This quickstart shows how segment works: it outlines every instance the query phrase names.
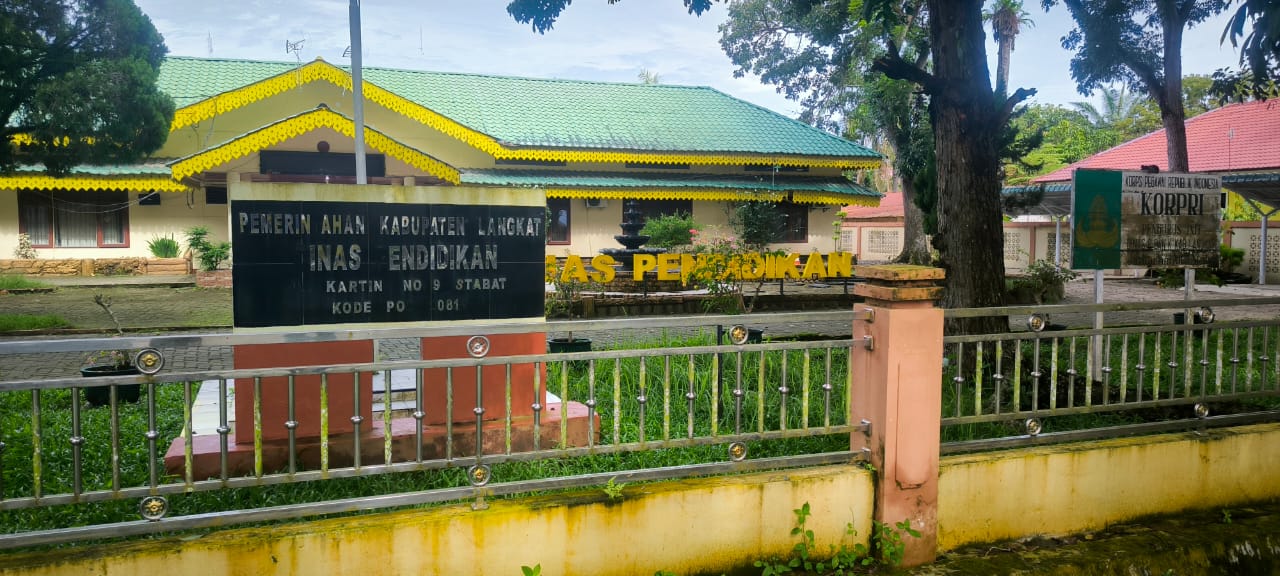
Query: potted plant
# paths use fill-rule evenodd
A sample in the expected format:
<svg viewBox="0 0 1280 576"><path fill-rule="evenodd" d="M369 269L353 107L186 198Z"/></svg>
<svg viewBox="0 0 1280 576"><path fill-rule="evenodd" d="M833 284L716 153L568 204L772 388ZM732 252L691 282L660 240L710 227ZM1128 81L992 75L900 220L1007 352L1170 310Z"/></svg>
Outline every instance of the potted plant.
<svg viewBox="0 0 1280 576"><path fill-rule="evenodd" d="M102 350L89 354L80 370L83 377L116 376L139 374L140 372L134 364L132 356L125 350ZM86 401L92 406L100 406L108 404L110 400L110 386L86 387L85 392ZM117 400L124 402L135 402L140 398L141 384L117 385ZM117 335L122 335L123 331L118 319L112 310L110 298L96 293L93 298L95 303L105 311L114 323Z"/></svg>

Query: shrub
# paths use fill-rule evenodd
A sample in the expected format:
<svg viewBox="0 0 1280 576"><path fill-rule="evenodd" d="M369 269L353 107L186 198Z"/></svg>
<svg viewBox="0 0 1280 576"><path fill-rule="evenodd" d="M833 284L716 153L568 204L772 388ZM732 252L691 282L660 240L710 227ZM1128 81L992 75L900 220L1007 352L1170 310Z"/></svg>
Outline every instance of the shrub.
<svg viewBox="0 0 1280 576"><path fill-rule="evenodd" d="M37 259L37 253L33 246L31 239L26 233L19 233L17 245L14 251L15 258L20 259Z"/></svg>
<svg viewBox="0 0 1280 576"><path fill-rule="evenodd" d="M198 226L185 230L187 245L199 262L201 271L215 271L221 263L227 259L230 255L231 246L229 242L221 242L215 245L207 240L209 232L204 226Z"/></svg>
<svg viewBox="0 0 1280 576"><path fill-rule="evenodd" d="M1078 275L1069 269L1058 266L1047 260L1035 260L1027 268L1024 275L1014 278L1008 283L1008 287L1012 293L1014 302L1026 300L1036 304L1061 302L1065 294L1065 283Z"/></svg>
<svg viewBox="0 0 1280 576"><path fill-rule="evenodd" d="M645 224L640 233L651 237L646 245L664 248L692 245L694 236L701 230L701 225L697 224L689 214L673 214L649 219Z"/></svg>
<svg viewBox="0 0 1280 576"><path fill-rule="evenodd" d="M176 258L179 253L179 243L170 235L167 236L154 238L148 241L148 247L152 255L157 258Z"/></svg>

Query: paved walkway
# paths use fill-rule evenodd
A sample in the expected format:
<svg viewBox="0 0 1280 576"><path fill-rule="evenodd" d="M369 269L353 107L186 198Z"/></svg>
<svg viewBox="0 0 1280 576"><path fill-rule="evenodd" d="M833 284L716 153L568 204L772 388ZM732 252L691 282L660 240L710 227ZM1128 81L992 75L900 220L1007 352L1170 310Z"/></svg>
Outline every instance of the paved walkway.
<svg viewBox="0 0 1280 576"><path fill-rule="evenodd" d="M73 353L46 353L40 354L0 355L0 381L76 376L83 361L82 355ZM232 351L229 346L189 347L161 349L166 358L166 371L225 370L232 367ZM1159 288L1147 280L1107 279L1104 283L1104 302L1169 301L1181 299L1183 292ZM813 334L836 337L848 335L850 328L846 322L764 324L756 322L751 325L764 330L766 337L781 337ZM595 333L574 332L579 336L593 338L598 349L617 344L656 341L664 335L675 336L694 332L699 329L671 330L667 329ZM1197 299L1267 297L1280 296L1280 287L1245 285L1220 287L1199 285L1196 294ZM420 359L419 339L408 338L378 341L378 359L383 360ZM1166 324L1171 322L1173 310L1114 313L1107 315L1108 324ZM1280 306L1244 306L1216 309L1217 317L1222 320L1245 318L1280 318ZM1094 298L1093 282L1089 279L1068 283L1065 304L1092 303ZM1092 322L1090 314L1073 314L1053 317L1052 321L1074 327L1085 327ZM105 277L111 280L137 285L173 281L166 277ZM818 290L843 290L839 285L814 288L803 285L788 285L787 293L802 293ZM1021 318L1010 320L1014 329L1021 329ZM743 316L744 320L751 324L751 316ZM713 331L714 326L703 329Z"/></svg>

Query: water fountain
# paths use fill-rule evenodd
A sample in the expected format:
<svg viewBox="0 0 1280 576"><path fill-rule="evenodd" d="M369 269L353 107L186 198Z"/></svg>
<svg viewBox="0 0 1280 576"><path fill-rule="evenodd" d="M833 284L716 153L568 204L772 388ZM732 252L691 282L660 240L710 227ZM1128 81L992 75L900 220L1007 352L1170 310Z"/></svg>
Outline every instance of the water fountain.
<svg viewBox="0 0 1280 576"><path fill-rule="evenodd" d="M613 236L624 248L620 249L614 248L601 249L600 253L611 256L618 262L617 269L621 271L631 271L635 254L660 254L666 250L659 248L641 248L649 240L650 236L640 234L640 230L645 226L638 205L638 201L633 199L623 200L623 219L620 225L623 234Z"/></svg>

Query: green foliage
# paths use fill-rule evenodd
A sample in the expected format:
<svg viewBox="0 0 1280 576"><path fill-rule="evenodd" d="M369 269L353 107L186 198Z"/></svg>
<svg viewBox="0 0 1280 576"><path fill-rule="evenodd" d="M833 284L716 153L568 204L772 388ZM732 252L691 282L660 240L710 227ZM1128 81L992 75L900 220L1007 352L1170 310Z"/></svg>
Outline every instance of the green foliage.
<svg viewBox="0 0 1280 576"><path fill-rule="evenodd" d="M26 233L18 233L17 244L14 251L14 257L18 259L36 259L38 256L30 238Z"/></svg>
<svg viewBox="0 0 1280 576"><path fill-rule="evenodd" d="M623 495L623 491L627 484L625 483L616 483L616 477L611 477L603 488L603 491L610 500L614 500L621 499Z"/></svg>
<svg viewBox="0 0 1280 576"><path fill-rule="evenodd" d="M229 242L212 243L208 240L209 230L203 226L191 227L185 231L187 245L199 261L201 270L208 271L215 271L221 263L229 257L231 246Z"/></svg>
<svg viewBox="0 0 1280 576"><path fill-rule="evenodd" d="M70 326L69 322L57 315L52 315L0 314L0 332L6 332L28 330L39 330L53 328L62 328Z"/></svg>
<svg viewBox="0 0 1280 576"><path fill-rule="evenodd" d="M1229 37L1232 45L1241 47L1241 60L1246 63L1247 72L1242 70L1241 77L1247 76L1247 83L1257 89L1265 90L1269 86L1274 92L1277 63L1280 63L1280 0L1241 0L1237 9L1229 21L1223 35L1224 39ZM1247 35L1245 29L1249 22L1254 23L1252 28ZM1243 36L1243 45L1239 44Z"/></svg>
<svg viewBox="0 0 1280 576"><path fill-rule="evenodd" d="M646 235L650 237L646 245L664 248L692 245L694 237L703 227L694 221L690 214L679 214L665 215L648 219L640 232L641 235Z"/></svg>
<svg viewBox="0 0 1280 576"><path fill-rule="evenodd" d="M563 10L570 4L571 0L511 0L507 6L507 13L519 23L531 25L533 30L539 33L545 33L553 28L555 22ZM710 9L713 0L682 0L685 6L691 14L699 15ZM610 5L621 0L610 0Z"/></svg>
<svg viewBox="0 0 1280 576"><path fill-rule="evenodd" d="M729 223L737 235L742 245L749 249L760 249L777 240L784 233L786 225L786 215L772 202L742 202L733 207L729 215Z"/></svg>
<svg viewBox="0 0 1280 576"><path fill-rule="evenodd" d="M798 540L793 546L789 557L758 560L752 564L761 569L761 576L773 576L801 571L807 574L832 574L839 575L852 574L859 569L872 569L877 566L889 568L899 565L902 561L905 549L903 534L918 538L921 533L911 528L909 521L905 520L894 525L872 521L871 551L862 542L850 546L843 540L839 546L831 546L825 559L820 560L816 554L815 533L806 527L807 520L811 515L810 505L806 502L800 508L792 510L796 520L790 534ZM857 536L852 524L846 524L845 541Z"/></svg>
<svg viewBox="0 0 1280 576"><path fill-rule="evenodd" d="M178 257L179 251L179 243L170 235L167 236L154 238L148 241L148 247L151 254L157 258L174 258Z"/></svg>
<svg viewBox="0 0 1280 576"><path fill-rule="evenodd" d="M23 275L17 274L0 274L0 290L24 290L42 288L46 288L50 286L49 284L31 279Z"/></svg>
<svg viewBox="0 0 1280 576"><path fill-rule="evenodd" d="M552 285L554 291L544 296L544 315L548 318L574 318L574 306L584 291L597 291L601 289L597 283L581 281L571 275L566 275L560 265L559 261L548 261L545 265L545 280Z"/></svg>
<svg viewBox="0 0 1280 576"><path fill-rule="evenodd" d="M522 576L541 576L541 568L540 564L536 564L536 565L532 567L526 566L521 566Z"/></svg>
<svg viewBox="0 0 1280 576"><path fill-rule="evenodd" d="M1243 263L1245 251L1224 244L1219 246L1219 257L1217 266L1210 268L1195 269L1195 282L1221 286L1233 277L1241 276L1233 271ZM1156 283L1160 286L1167 288L1182 288L1185 283L1185 275L1182 268L1162 268L1160 269L1152 269L1151 274L1157 278Z"/></svg>
<svg viewBox="0 0 1280 576"><path fill-rule="evenodd" d="M1042 259L1031 262L1022 275L1014 277L1009 284L1015 302L1030 304L1053 304L1061 301L1065 294L1065 283L1077 277L1077 274L1070 269L1054 265L1051 261Z"/></svg>
<svg viewBox="0 0 1280 576"><path fill-rule="evenodd" d="M0 86L0 173L11 171L16 164L43 163L50 175L62 175L81 163L133 163L159 148L167 138L175 104L155 86L161 61L167 50L159 33L132 0L30 0L0 11L0 78L6 79ZM16 135L29 135L35 142L15 146Z"/></svg>

